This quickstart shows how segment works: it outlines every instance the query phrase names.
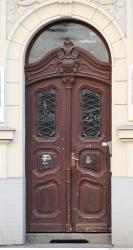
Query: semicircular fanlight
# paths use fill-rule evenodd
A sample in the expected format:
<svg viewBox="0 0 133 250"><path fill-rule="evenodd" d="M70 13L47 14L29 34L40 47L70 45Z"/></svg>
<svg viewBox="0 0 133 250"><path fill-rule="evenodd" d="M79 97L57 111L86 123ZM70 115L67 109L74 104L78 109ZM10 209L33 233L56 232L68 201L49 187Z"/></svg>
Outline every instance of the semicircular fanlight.
<svg viewBox="0 0 133 250"><path fill-rule="evenodd" d="M36 38L30 49L29 57L28 59L28 63L34 63L41 59L43 57L50 51L63 45L65 40L71 40L75 47L76 46L82 48L91 53L94 57L103 62L109 62L109 53L105 44L102 39L100 35L91 28L81 23L78 23L70 21L62 21L62 22L49 26L48 28L39 33Z"/></svg>

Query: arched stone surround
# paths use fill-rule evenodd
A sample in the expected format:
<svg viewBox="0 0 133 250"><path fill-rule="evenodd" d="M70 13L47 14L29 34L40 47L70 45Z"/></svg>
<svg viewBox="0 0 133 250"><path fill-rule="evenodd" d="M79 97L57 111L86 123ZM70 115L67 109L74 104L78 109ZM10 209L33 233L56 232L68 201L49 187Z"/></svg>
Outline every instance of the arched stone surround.
<svg viewBox="0 0 133 250"><path fill-rule="evenodd" d="M70 1L61 1L51 0L37 6L25 16L21 19L8 38L7 63L6 69L7 73L7 83L19 83L18 96L20 93L20 98L19 103L20 107L24 107L24 64L26 49L33 36L45 25L53 21L66 18L72 18L76 19L81 20L95 27L103 36L107 42L111 53L112 63L112 107L116 104L122 104L123 101L126 105L128 101L124 99L127 97L116 97L116 91L117 93L119 83L127 81L127 68L126 51L125 40L124 36L115 22L110 16L101 9L97 9L95 4L91 4L86 0L73 0L71 4ZM123 167L123 174L122 174L122 170L115 167L113 167L112 171L114 176L119 175L117 176L125 174L124 165ZM23 167L17 165L16 174L21 176ZM112 131L114 135L117 124L113 124ZM118 123L118 127L119 126L126 122L125 116L122 124ZM22 125L23 118L21 113L20 124ZM12 74L14 67L17 71L13 74ZM114 151L113 157L114 159L115 149ZM127 86L122 86L123 88Z"/></svg>
<svg viewBox="0 0 133 250"><path fill-rule="evenodd" d="M20 186L18 189L21 193L21 202L19 210L21 210L21 214L16 210L15 214L19 214L18 224L19 222L19 234L14 229L14 238L9 240L9 244L16 243L20 244L24 241L25 233L25 212L24 208L25 204L25 142L25 97L25 86L24 67L25 55L27 47L34 35L45 25L53 21L66 18L72 18L81 20L95 27L103 36L107 42L111 53L112 63L112 147L112 157L111 164L112 174L114 177L119 176L128 176L128 170L126 167L126 161L125 146L119 139L117 135L117 127L127 123L127 65L126 44L124 36L113 18L100 8L86 0L60 1L52 0L48 0L43 3L39 4L19 20L18 24L16 25L7 39L8 41L6 69L6 89L8 97L6 103L6 118L5 123L9 126L16 128L15 138L12 144L8 145L7 151L8 155L8 159L6 167L7 179L11 177L20 181ZM113 191L112 193L112 202L113 200ZM15 158L11 156L15 154Z"/></svg>

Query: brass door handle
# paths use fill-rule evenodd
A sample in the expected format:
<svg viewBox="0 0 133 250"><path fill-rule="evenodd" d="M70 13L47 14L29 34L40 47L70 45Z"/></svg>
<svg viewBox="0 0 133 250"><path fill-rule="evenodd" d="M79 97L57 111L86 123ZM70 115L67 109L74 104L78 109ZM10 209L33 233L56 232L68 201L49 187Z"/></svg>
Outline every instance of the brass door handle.
<svg viewBox="0 0 133 250"><path fill-rule="evenodd" d="M76 158L75 153L71 153L71 165L72 167L76 166L76 162L80 161L78 160L80 159Z"/></svg>

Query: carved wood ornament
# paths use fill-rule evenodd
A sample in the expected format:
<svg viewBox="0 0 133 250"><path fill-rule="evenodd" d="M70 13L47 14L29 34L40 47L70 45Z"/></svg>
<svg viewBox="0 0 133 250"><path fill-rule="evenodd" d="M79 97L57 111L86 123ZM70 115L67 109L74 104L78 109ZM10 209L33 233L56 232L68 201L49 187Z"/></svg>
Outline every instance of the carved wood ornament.
<svg viewBox="0 0 133 250"><path fill-rule="evenodd" d="M59 60L58 63L58 71L64 75L63 78L64 83L72 83L74 80L74 76L69 74L73 74L77 72L78 72L79 68L80 60L79 62L79 58L78 60L79 55L78 51L74 48L73 43L69 41L65 41L64 44L64 48L60 49L58 53Z"/></svg>
<svg viewBox="0 0 133 250"><path fill-rule="evenodd" d="M70 41L65 41L63 47L55 49L42 58L42 59L35 63L26 65L25 70L27 73L27 84L31 84L37 82L41 80L46 79L57 77L62 77L65 84L66 83L71 82L71 83L75 81L74 80L75 76L81 76L87 78L93 79L97 79L103 82L110 84L110 62L108 63L104 63L98 60L94 57L88 52L83 49L74 46L72 42Z"/></svg>

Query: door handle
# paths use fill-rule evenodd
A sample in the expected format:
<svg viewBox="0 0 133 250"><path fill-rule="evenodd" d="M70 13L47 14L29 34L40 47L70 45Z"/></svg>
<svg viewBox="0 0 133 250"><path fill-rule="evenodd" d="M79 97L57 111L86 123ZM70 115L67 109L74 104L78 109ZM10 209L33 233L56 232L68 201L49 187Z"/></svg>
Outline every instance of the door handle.
<svg viewBox="0 0 133 250"><path fill-rule="evenodd" d="M111 156L112 154L112 141L108 141L106 142L102 142L102 146L104 147L108 146L109 148L109 152Z"/></svg>
<svg viewBox="0 0 133 250"><path fill-rule="evenodd" d="M75 153L71 153L71 166L73 167L77 165L76 162L77 164L79 160L80 159L76 158Z"/></svg>

